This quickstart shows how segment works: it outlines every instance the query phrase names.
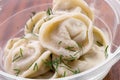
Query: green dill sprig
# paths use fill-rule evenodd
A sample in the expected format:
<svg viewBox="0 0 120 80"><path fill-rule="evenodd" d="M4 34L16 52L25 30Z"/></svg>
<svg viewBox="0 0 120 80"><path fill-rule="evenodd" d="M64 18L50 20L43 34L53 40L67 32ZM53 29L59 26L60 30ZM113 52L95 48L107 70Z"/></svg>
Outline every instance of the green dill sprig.
<svg viewBox="0 0 120 80"><path fill-rule="evenodd" d="M73 73L73 74L77 74L80 73L80 69L79 68L76 70L72 70L71 68L64 66L60 66L66 68L67 69Z"/></svg>
<svg viewBox="0 0 120 80"><path fill-rule="evenodd" d="M74 56L70 55L70 58L66 59L63 60L70 61L71 62L75 60L77 58Z"/></svg>
<svg viewBox="0 0 120 80"><path fill-rule="evenodd" d="M81 48L82 49L83 48L82 44L78 43L77 43L80 49Z"/></svg>
<svg viewBox="0 0 120 80"><path fill-rule="evenodd" d="M30 68L33 64L33 63L29 65L28 68Z"/></svg>
<svg viewBox="0 0 120 80"><path fill-rule="evenodd" d="M38 71L38 65L39 64L35 63L33 69L34 71Z"/></svg>
<svg viewBox="0 0 120 80"><path fill-rule="evenodd" d="M60 57L53 60L47 61L49 60L44 61L43 59L43 62L47 65L45 66L51 67L49 68L53 71L57 71L57 69L59 65L62 61L62 56L63 58L62 54ZM54 66L54 67L53 68L53 66Z"/></svg>
<svg viewBox="0 0 120 80"><path fill-rule="evenodd" d="M106 59L108 56L108 47L110 46L107 45L104 52L105 54Z"/></svg>
<svg viewBox="0 0 120 80"><path fill-rule="evenodd" d="M23 57L23 51L21 47L20 50L19 54L16 54L13 59L12 62L13 62Z"/></svg>
<svg viewBox="0 0 120 80"><path fill-rule="evenodd" d="M48 8L46 12L48 15L54 14L53 13L51 8Z"/></svg>
<svg viewBox="0 0 120 80"><path fill-rule="evenodd" d="M16 72L15 73L17 77L20 73L21 72L20 69L12 69Z"/></svg>
<svg viewBox="0 0 120 80"><path fill-rule="evenodd" d="M21 47L20 50L20 56L23 57L23 51Z"/></svg>
<svg viewBox="0 0 120 80"><path fill-rule="evenodd" d="M101 42L97 41L96 42L98 46L103 46L103 44Z"/></svg>
<svg viewBox="0 0 120 80"><path fill-rule="evenodd" d="M52 63L55 69L56 72L60 63L61 62L59 58L56 58L56 59L52 61Z"/></svg>
<svg viewBox="0 0 120 80"><path fill-rule="evenodd" d="M62 77L66 77L66 72L65 70L63 75L60 76Z"/></svg>
<svg viewBox="0 0 120 80"><path fill-rule="evenodd" d="M71 47L69 46L64 49L75 52L74 47Z"/></svg>
<svg viewBox="0 0 120 80"><path fill-rule="evenodd" d="M78 67L78 69L73 71L74 74L76 74L80 73L80 69Z"/></svg>
<svg viewBox="0 0 120 80"><path fill-rule="evenodd" d="M43 59L43 63L44 62L46 66L50 67L51 70L54 71L53 64L51 60L50 61L46 60L45 62Z"/></svg>
<svg viewBox="0 0 120 80"><path fill-rule="evenodd" d="M49 60L44 61L43 59L43 61L46 65L46 66L50 67L50 68L52 71L56 71L56 73L59 65L59 64L63 63L65 65L70 69L72 67L65 62L66 61L71 62L75 60L77 58L75 56L69 55L71 56L67 59L65 59L64 60L63 55L59 55L61 56L59 58L55 58L54 60L47 61ZM54 66L54 67L53 68L53 66ZM73 72L73 71L72 70L72 72Z"/></svg>
<svg viewBox="0 0 120 80"><path fill-rule="evenodd" d="M63 41L59 41L58 44L60 45L62 42Z"/></svg>

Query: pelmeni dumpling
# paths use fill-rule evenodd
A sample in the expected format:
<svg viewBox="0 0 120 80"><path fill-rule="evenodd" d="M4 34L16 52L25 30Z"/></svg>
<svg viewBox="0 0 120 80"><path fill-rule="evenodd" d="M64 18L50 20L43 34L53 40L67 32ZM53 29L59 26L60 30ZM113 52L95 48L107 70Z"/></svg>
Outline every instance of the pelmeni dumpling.
<svg viewBox="0 0 120 80"><path fill-rule="evenodd" d="M64 11L71 12L75 12L80 13L78 12L82 13L81 12L88 16L92 21L94 18L93 12L91 10L87 4L84 0L66 0L68 1L64 0L53 0L53 9L54 13L55 11ZM57 13L58 13L59 12L57 12Z"/></svg>
<svg viewBox="0 0 120 80"><path fill-rule="evenodd" d="M93 35L92 31L93 27L92 28L92 23L85 15L78 13L69 13L71 14L66 14L52 19L43 24L40 30L39 34L39 38L42 45L44 47L52 51L54 54L59 55L63 55L65 57L69 57L71 55L75 55L77 52L78 54L76 55L77 57L78 58L82 55L89 51L93 43Z"/></svg>
<svg viewBox="0 0 120 80"><path fill-rule="evenodd" d="M6 53L7 55L4 60L4 67L5 71L9 72L8 73L23 77L34 77L44 74L50 70L50 68L46 66L42 60L49 60L50 58L50 56L51 52L49 51L45 51L45 50L41 45L39 41L37 36L32 34L28 34L26 35L22 38L19 38L18 40L18 37L16 42L12 43L13 42L8 42L7 46L8 45L12 45L11 46L9 50L9 51L10 52L6 51L7 50L9 49L6 49L4 50L8 53ZM16 39L16 38L14 39L12 40L15 41Z"/></svg>
<svg viewBox="0 0 120 80"><path fill-rule="evenodd" d="M35 14L31 16L31 17L27 22L25 26L25 34L33 32L34 26L35 28L36 23L44 17L46 16L46 12L42 11L44 12L40 12L36 14L34 13Z"/></svg>
<svg viewBox="0 0 120 80"><path fill-rule="evenodd" d="M53 15L51 8L50 9L49 7L47 11L43 11L35 14L35 12L33 16L31 16L31 17L27 22L25 26L25 31L24 29L25 33L25 34L32 33L36 34L37 36L39 33L39 31L42 25L42 24L55 17L59 15L57 14L55 14Z"/></svg>

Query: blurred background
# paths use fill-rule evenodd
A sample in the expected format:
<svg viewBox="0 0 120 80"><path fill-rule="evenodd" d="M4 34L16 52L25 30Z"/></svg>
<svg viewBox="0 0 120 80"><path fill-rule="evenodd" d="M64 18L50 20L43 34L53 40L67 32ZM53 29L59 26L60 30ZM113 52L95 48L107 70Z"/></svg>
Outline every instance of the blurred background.
<svg viewBox="0 0 120 80"><path fill-rule="evenodd" d="M53 1L51 0L0 0L0 24L3 22L8 18L18 12L26 8L29 8L34 6L39 5L46 3L50 3ZM109 73L105 78L104 80L120 80L120 61L116 63L112 68Z"/></svg>

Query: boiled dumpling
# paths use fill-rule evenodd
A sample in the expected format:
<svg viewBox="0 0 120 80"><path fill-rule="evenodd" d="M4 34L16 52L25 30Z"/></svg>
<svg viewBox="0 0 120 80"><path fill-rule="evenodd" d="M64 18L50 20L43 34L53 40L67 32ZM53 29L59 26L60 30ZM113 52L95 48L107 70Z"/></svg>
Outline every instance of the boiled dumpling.
<svg viewBox="0 0 120 80"><path fill-rule="evenodd" d="M93 43L93 36L92 29L93 29L91 21L84 15L79 13L70 13L72 14L67 14L54 18L47 22L43 24L40 30L39 34L39 38L41 43L43 47L48 49L52 51L54 54L59 55L63 55L65 57L69 57L70 55L74 55L78 58L82 55L89 51Z"/></svg>
<svg viewBox="0 0 120 80"><path fill-rule="evenodd" d="M40 12L36 14L35 14L32 16L31 17L27 22L25 26L25 34L33 32L33 30L36 25L36 23L44 17L46 16L46 13L44 12Z"/></svg>
<svg viewBox="0 0 120 80"><path fill-rule="evenodd" d="M87 4L84 0L66 0L68 1L64 0L53 0L53 10L54 12L59 11L63 11L64 13L64 11L71 12L77 12L77 13L81 12L88 16L92 21L93 19L93 15L94 17L93 13ZM57 13L58 13L59 12L57 12Z"/></svg>
<svg viewBox="0 0 120 80"><path fill-rule="evenodd" d="M29 77L35 77L43 74L49 71L51 69L45 65L42 61L43 60L49 60L50 58L51 51L50 53L50 51L46 51L41 45L39 41L37 36L34 34L35 35L31 34L28 34L23 37L18 39L18 37L16 42L16 38L12 40L15 41L14 43L10 40L7 45L11 45L11 46L7 48L9 48L9 52L8 53L8 49L5 49L7 55L4 60L4 67L5 71L6 71L11 74L17 75L18 76L27 77L31 78Z"/></svg>

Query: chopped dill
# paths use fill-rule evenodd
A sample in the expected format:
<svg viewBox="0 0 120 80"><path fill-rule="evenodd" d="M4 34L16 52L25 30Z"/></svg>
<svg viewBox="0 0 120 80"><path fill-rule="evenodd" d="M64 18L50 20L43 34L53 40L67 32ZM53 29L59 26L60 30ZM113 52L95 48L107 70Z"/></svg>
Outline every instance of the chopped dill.
<svg viewBox="0 0 120 80"><path fill-rule="evenodd" d="M62 42L63 41L59 41L58 44L60 45Z"/></svg>
<svg viewBox="0 0 120 80"><path fill-rule="evenodd" d="M103 46L103 44L101 42L97 41L96 42L98 46Z"/></svg>
<svg viewBox="0 0 120 80"><path fill-rule="evenodd" d="M71 62L75 60L77 58L74 56L70 55L70 58L64 60L69 61Z"/></svg>
<svg viewBox="0 0 120 80"><path fill-rule="evenodd" d="M13 62L23 57L23 51L21 47L20 49L20 53L15 55L12 61Z"/></svg>
<svg viewBox="0 0 120 80"><path fill-rule="evenodd" d="M76 74L80 73L79 67L77 70L73 70L68 67L64 66L60 66L63 67L67 69L73 73L74 74Z"/></svg>
<svg viewBox="0 0 120 80"><path fill-rule="evenodd" d="M64 49L75 52L74 47L71 47L69 46Z"/></svg>
<svg viewBox="0 0 120 80"><path fill-rule="evenodd" d="M20 56L23 57L23 51L21 47L20 50Z"/></svg>
<svg viewBox="0 0 120 80"><path fill-rule="evenodd" d="M65 70L63 75L60 76L62 77L66 77L66 72Z"/></svg>
<svg viewBox="0 0 120 80"><path fill-rule="evenodd" d="M43 63L44 62L46 66L50 67L51 70L54 71L53 64L51 60L50 61L46 60L45 62L43 59Z"/></svg>
<svg viewBox="0 0 120 80"><path fill-rule="evenodd" d="M35 62L33 70L36 71L38 71L38 64L36 63Z"/></svg>
<svg viewBox="0 0 120 80"><path fill-rule="evenodd" d="M81 48L82 49L83 48L82 44L78 43L77 43L80 49Z"/></svg>
<svg viewBox="0 0 120 80"><path fill-rule="evenodd" d="M105 54L106 59L108 56L108 51L107 53L108 49L109 46L107 45L104 52Z"/></svg>
<svg viewBox="0 0 120 80"><path fill-rule="evenodd" d="M15 73L17 77L19 75L21 71L18 69L12 69L16 72Z"/></svg>
<svg viewBox="0 0 120 80"><path fill-rule="evenodd" d="M78 70L74 70L73 73L76 74L80 73L79 67Z"/></svg>
<svg viewBox="0 0 120 80"><path fill-rule="evenodd" d="M53 13L51 8L48 8L46 12L48 15L54 14Z"/></svg>

